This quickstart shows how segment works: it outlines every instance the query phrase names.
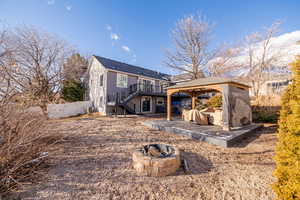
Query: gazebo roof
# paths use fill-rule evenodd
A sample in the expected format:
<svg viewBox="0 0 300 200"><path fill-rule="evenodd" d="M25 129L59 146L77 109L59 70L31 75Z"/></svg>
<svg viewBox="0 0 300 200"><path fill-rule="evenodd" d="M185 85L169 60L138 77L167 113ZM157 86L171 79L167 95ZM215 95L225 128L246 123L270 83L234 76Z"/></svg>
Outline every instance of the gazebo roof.
<svg viewBox="0 0 300 200"><path fill-rule="evenodd" d="M213 77L209 77L207 78L202 78L193 80L180 83L177 84L173 86L168 87L167 89L175 89L191 87L198 86L206 86L213 85L226 84L230 84L230 83L244 87L250 88L250 86L246 84L239 82L229 78Z"/></svg>

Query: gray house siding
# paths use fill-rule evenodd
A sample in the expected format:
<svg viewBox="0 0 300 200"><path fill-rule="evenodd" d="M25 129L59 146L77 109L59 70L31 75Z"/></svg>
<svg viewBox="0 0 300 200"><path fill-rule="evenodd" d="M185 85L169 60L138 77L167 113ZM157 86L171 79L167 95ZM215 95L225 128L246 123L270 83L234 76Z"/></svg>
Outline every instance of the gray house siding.
<svg viewBox="0 0 300 200"><path fill-rule="evenodd" d="M160 90L160 81L159 80L155 80L154 86L155 84L155 90L159 90L157 92L161 91Z"/></svg>
<svg viewBox="0 0 300 200"><path fill-rule="evenodd" d="M136 97L132 99L129 106L132 108L130 109L134 109L135 106L135 111L136 113L140 113L141 111L141 97Z"/></svg>
<svg viewBox="0 0 300 200"><path fill-rule="evenodd" d="M120 72L108 71L107 74L107 95L112 95L117 92L120 92L125 89L117 87L117 73L119 73ZM128 89L130 85L137 83L138 77L139 76L128 75L128 83L127 87ZM120 73L122 73L121 71Z"/></svg>
<svg viewBox="0 0 300 200"><path fill-rule="evenodd" d="M98 112L105 114L106 112L106 103L107 99L106 90L107 75L106 70L96 59L92 59L89 69L89 97L90 101L92 101L94 109ZM103 76L103 84L101 87L100 82L100 78L102 74Z"/></svg>
<svg viewBox="0 0 300 200"><path fill-rule="evenodd" d="M152 97L152 108L151 112L154 113L156 112L156 97Z"/></svg>

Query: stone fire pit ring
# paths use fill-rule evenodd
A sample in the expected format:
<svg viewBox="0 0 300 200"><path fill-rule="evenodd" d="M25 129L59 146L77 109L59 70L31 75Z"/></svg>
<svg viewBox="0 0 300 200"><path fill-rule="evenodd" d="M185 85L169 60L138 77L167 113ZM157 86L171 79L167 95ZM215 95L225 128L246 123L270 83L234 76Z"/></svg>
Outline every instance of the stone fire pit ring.
<svg viewBox="0 0 300 200"><path fill-rule="evenodd" d="M179 168L181 164L180 153L179 149L173 146L165 144L151 144L143 146L142 148L135 150L132 156L134 169L136 170L138 175L143 176L166 176L175 173Z"/></svg>

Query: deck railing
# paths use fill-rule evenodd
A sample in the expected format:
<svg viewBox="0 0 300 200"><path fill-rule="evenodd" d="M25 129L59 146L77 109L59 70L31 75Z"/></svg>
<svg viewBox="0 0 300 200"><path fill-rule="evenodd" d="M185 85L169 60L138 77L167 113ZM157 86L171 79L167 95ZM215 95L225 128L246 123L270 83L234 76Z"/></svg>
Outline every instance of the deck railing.
<svg viewBox="0 0 300 200"><path fill-rule="evenodd" d="M136 83L131 85L127 88L125 88L119 91L112 94L108 95L107 100L109 102L113 102L120 103L131 95L138 94L136 93L147 95L162 95L166 94L166 90L165 87L151 84Z"/></svg>

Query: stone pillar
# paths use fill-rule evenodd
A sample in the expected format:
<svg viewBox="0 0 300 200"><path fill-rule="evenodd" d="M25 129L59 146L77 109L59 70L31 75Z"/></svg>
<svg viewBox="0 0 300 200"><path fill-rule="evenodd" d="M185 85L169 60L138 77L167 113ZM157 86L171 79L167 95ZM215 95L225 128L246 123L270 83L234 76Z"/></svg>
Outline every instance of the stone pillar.
<svg viewBox="0 0 300 200"><path fill-rule="evenodd" d="M172 120L172 114L171 99L171 94L168 94L167 97L167 119L168 121Z"/></svg>
<svg viewBox="0 0 300 200"><path fill-rule="evenodd" d="M222 90L222 105L223 111L222 122L223 130L229 131L230 130L231 122L231 113L230 96L230 86L227 84L225 84L221 86Z"/></svg>

